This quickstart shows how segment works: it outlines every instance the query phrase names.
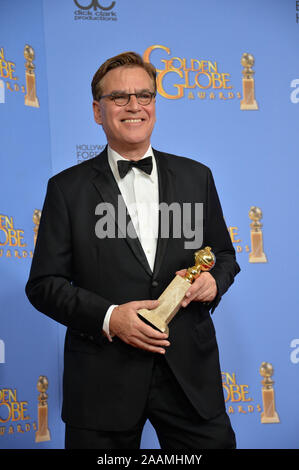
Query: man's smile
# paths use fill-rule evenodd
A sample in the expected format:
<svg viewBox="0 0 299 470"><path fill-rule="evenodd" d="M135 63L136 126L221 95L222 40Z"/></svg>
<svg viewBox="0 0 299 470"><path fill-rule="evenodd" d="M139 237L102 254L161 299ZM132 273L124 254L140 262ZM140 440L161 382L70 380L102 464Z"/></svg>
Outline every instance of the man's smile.
<svg viewBox="0 0 299 470"><path fill-rule="evenodd" d="M144 119L140 118L136 119L138 118L132 119L133 118L129 119L122 119L121 122L136 123L144 121Z"/></svg>

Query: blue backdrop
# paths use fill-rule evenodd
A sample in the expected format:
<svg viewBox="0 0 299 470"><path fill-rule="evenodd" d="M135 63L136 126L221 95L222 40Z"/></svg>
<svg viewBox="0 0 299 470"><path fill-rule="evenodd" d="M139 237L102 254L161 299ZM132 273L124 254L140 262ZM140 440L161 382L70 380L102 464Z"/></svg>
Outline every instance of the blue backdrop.
<svg viewBox="0 0 299 470"><path fill-rule="evenodd" d="M225 296L213 316L217 332L227 410L236 433L239 448L298 448L299 394L299 339L297 308L297 205L299 78L298 63L299 7L295 0L210 1L196 0L175 1L99 0L33 0L11 2L2 0L0 7L0 113L1 164L0 249L1 295L0 360L0 448L64 448L64 426L60 419L62 366L64 328L35 311L26 298L24 292L34 248L34 210L42 208L48 178L59 171L97 155L106 143L105 136L93 120L90 84L94 72L105 59L126 50L133 50L148 58L159 71L159 86L157 100L157 122L152 141L155 148L201 161L212 169L228 226L242 271L233 287ZM273 365L275 404L280 423L261 423L263 407L260 367L265 360ZM244 52L254 55L254 81L258 110L240 110L243 95L241 58ZM37 382L40 375L48 377L48 409L50 441L35 443L35 432L38 426L38 399ZM251 243L249 210L254 205L262 210L262 235L267 262L250 262ZM25 105L26 86L24 48L27 44L34 49L36 91L39 107ZM158 448L159 444L151 426L147 422L142 439L142 448Z"/></svg>

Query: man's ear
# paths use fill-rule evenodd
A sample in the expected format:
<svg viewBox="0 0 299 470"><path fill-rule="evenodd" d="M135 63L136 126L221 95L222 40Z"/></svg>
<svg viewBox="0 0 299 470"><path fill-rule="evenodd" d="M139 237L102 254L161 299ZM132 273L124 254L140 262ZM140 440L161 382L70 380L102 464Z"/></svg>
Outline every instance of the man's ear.
<svg viewBox="0 0 299 470"><path fill-rule="evenodd" d="M99 102L94 100L92 104L93 106L94 119L97 124L101 125L102 123L102 118L101 111L100 107Z"/></svg>

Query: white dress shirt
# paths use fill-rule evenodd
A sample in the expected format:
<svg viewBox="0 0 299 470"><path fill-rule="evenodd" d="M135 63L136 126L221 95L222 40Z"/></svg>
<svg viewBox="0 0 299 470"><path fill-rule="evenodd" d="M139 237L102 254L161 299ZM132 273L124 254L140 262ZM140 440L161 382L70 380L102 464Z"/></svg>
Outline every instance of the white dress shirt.
<svg viewBox="0 0 299 470"><path fill-rule="evenodd" d="M158 178L156 162L151 145L142 158L152 156L153 166L152 171L150 175L133 166L123 178L120 177L117 164L117 160L127 160L120 155L108 146L108 159L111 170L120 190L135 229L151 269L153 270L154 266L156 252L158 233L159 213L158 209L159 201ZM110 341L109 324L111 314L116 305L111 305L108 310L104 318L103 329Z"/></svg>

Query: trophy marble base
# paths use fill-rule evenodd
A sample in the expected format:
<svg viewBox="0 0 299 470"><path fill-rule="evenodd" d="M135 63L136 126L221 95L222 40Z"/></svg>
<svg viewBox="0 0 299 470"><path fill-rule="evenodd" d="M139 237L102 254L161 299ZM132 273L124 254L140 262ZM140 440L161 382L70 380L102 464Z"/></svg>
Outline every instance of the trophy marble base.
<svg viewBox="0 0 299 470"><path fill-rule="evenodd" d="M261 423L265 424L270 423L280 423L280 420L278 415L277 412L274 412L273 416L269 417L263 412L261 414Z"/></svg>
<svg viewBox="0 0 299 470"><path fill-rule="evenodd" d="M254 80L251 78L243 78L243 99L240 103L240 109L243 110L258 110L258 105L255 99L254 86Z"/></svg>
<svg viewBox="0 0 299 470"><path fill-rule="evenodd" d="M37 99L33 101L34 100L26 99L25 100L25 105L27 106L39 108L40 107L39 103Z"/></svg>
<svg viewBox="0 0 299 470"><path fill-rule="evenodd" d="M267 259L265 254L263 252L260 256L256 256L254 253L250 253L249 256L249 262L254 263L267 263Z"/></svg>
<svg viewBox="0 0 299 470"><path fill-rule="evenodd" d="M35 442L43 442L48 441L51 439L50 434L48 427L48 406L46 405L38 405L38 429L35 434Z"/></svg>
<svg viewBox="0 0 299 470"><path fill-rule="evenodd" d="M240 105L240 109L243 110L257 110L259 109L256 101L255 101L252 103L248 104L247 102L241 101Z"/></svg>
<svg viewBox="0 0 299 470"><path fill-rule="evenodd" d="M272 364L267 362L262 362L260 369L260 373L263 378L262 383L262 389L263 411L261 414L261 423L280 423L279 417L276 411L275 404L274 387L273 389L274 382L272 378L274 371Z"/></svg>
<svg viewBox="0 0 299 470"><path fill-rule="evenodd" d="M264 410L261 414L261 423L278 423L280 422L279 417L276 411L275 406L275 401L274 394L273 383L272 383L267 386L272 388L263 389L262 391L263 405Z"/></svg>
<svg viewBox="0 0 299 470"><path fill-rule="evenodd" d="M159 306L155 309L151 310L145 309L138 310L138 314L148 322L158 329L160 331L168 334L169 332L168 324L171 320L176 314L180 308L182 301L191 284L184 278L178 275L176 276L164 291L159 298Z"/></svg>
<svg viewBox="0 0 299 470"><path fill-rule="evenodd" d="M38 99L36 95L35 75L26 73L26 83L27 93L25 96L25 105L28 106L39 108L40 107Z"/></svg>
<svg viewBox="0 0 299 470"><path fill-rule="evenodd" d="M44 434L40 435L38 430L36 433L35 438L35 442L37 443L41 442L50 441L51 439L49 430Z"/></svg>
<svg viewBox="0 0 299 470"><path fill-rule="evenodd" d="M252 250L249 255L249 262L254 263L266 263L267 259L265 254L263 250L263 235L261 230L257 231L252 231L251 234L251 242Z"/></svg>

